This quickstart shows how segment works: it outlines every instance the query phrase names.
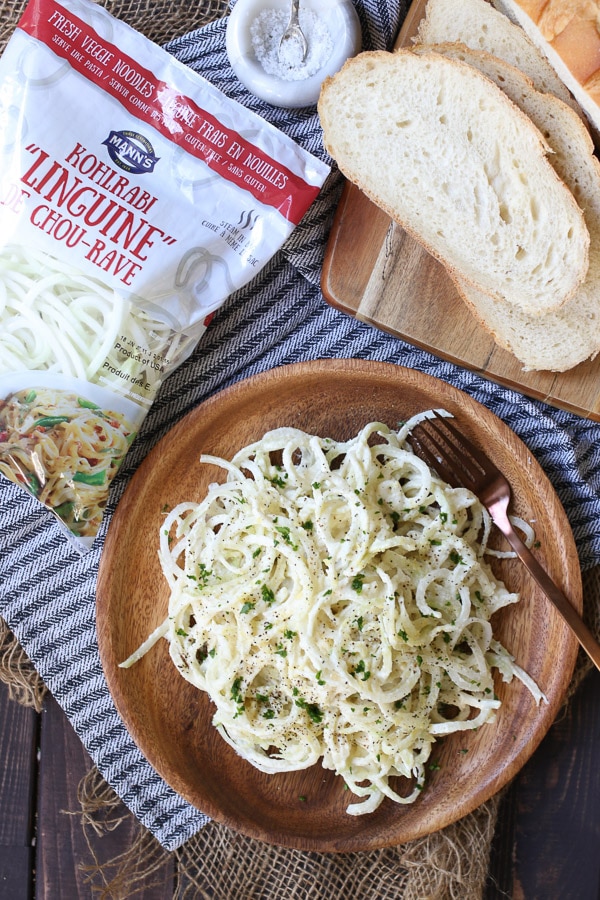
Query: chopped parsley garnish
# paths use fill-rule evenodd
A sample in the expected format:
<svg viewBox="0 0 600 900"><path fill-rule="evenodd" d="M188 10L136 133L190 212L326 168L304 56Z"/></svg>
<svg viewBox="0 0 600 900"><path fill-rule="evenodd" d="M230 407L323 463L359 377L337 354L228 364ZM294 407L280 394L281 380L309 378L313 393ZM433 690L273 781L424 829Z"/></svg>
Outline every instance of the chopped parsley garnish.
<svg viewBox="0 0 600 900"><path fill-rule="evenodd" d="M361 680L365 681L369 679L372 673L366 669L366 664L364 660L360 660L354 668L351 673L354 676L361 675Z"/></svg>
<svg viewBox="0 0 600 900"><path fill-rule="evenodd" d="M352 579L351 584L352 589L358 593L362 593L364 579L366 575L359 573Z"/></svg>
<svg viewBox="0 0 600 900"><path fill-rule="evenodd" d="M233 681L231 688L231 699L235 702L237 709L234 718L236 718L244 712L244 697L241 691L243 680L240 676Z"/></svg>
<svg viewBox="0 0 600 900"><path fill-rule="evenodd" d="M267 479L274 485L274 486L283 488L284 486L285 488L285 480L280 476L278 475Z"/></svg>
<svg viewBox="0 0 600 900"><path fill-rule="evenodd" d="M261 594L263 601L269 604L274 603L275 597L273 590L263 583L261 587Z"/></svg>
<svg viewBox="0 0 600 900"><path fill-rule="evenodd" d="M316 724L320 724L323 718L323 713L316 703L308 703L305 699L298 697L295 701L296 705L306 711L310 719Z"/></svg>
<svg viewBox="0 0 600 900"><path fill-rule="evenodd" d="M276 526L276 530L283 538L286 544L293 548L291 549L297 550L299 545L293 544L290 533L290 528L287 526Z"/></svg>

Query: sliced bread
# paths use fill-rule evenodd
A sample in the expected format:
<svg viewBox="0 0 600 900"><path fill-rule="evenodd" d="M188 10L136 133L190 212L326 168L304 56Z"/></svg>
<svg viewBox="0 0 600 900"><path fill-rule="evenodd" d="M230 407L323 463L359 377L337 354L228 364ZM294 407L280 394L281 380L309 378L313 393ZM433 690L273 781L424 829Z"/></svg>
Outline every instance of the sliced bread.
<svg viewBox="0 0 600 900"><path fill-rule="evenodd" d="M537 90L530 79L519 70L505 61L488 52L472 49L461 43L447 43L413 47L414 52L429 53L433 51L450 58L469 64L494 82L529 118L541 132L551 150L547 157L549 162L574 196L584 215L586 208L600 199L600 163L594 155L594 145L589 132L583 121L572 108L554 95Z"/></svg>
<svg viewBox="0 0 600 900"><path fill-rule="evenodd" d="M548 158L560 178L566 183L582 208L591 239L589 268L585 281L574 296L558 310L533 317L502 301L497 301L474 289L460 278L456 280L457 286L473 313L501 346L514 354L523 363L525 370L547 370L562 372L597 354L600 349L600 164L594 154L594 146L588 131L579 117L571 108L552 95L536 91L530 80L515 68L487 53L470 49L460 44L441 44L430 49L473 65L494 81L529 116L545 137L553 151Z"/></svg>
<svg viewBox="0 0 600 900"><path fill-rule="evenodd" d="M466 63L434 53L406 49L390 53L379 51L362 53L347 62L338 73L324 83L318 105L326 149L337 162L341 171L457 276L476 289L532 315L562 306L575 292L587 273L589 236L580 208L545 156L549 148L538 129L491 80Z"/></svg>
<svg viewBox="0 0 600 900"><path fill-rule="evenodd" d="M600 287L600 223L595 226L589 220L592 240L596 250L590 261L588 277L575 298L555 312L548 312L539 317L532 317L507 304L500 304L484 293L469 287L463 295L474 315L493 336L496 343L513 354L522 363L524 371L541 371L564 372L589 359L594 359L600 349L600 306L598 302Z"/></svg>
<svg viewBox="0 0 600 900"><path fill-rule="evenodd" d="M554 94L568 104L576 106L567 88L545 56L521 28L485 0L428 0L424 17L420 24L417 41L426 44L449 42L461 42L473 49L486 51L510 63L530 78L538 90Z"/></svg>

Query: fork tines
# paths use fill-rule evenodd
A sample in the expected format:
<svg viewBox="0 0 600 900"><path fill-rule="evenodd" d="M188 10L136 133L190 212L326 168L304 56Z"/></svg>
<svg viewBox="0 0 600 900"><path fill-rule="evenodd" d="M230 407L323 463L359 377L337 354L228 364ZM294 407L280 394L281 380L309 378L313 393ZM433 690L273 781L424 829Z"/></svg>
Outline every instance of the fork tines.
<svg viewBox="0 0 600 900"><path fill-rule="evenodd" d="M461 486L474 491L484 477L486 469L480 461L481 451L450 422L448 414L442 415L435 410L431 416L420 421L408 439L414 452L438 472L441 478L454 487Z"/></svg>

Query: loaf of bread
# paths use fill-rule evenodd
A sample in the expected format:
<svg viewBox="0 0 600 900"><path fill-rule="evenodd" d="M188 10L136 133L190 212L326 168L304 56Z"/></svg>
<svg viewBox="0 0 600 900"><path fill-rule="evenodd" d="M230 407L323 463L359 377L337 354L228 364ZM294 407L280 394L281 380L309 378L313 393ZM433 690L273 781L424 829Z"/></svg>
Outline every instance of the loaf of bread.
<svg viewBox="0 0 600 900"><path fill-rule="evenodd" d="M543 53L521 28L485 0L428 0L424 17L419 26L417 41L423 44L437 44L447 42L460 42L473 49L486 51L508 62L530 78L538 90L554 94L565 102L577 108L569 91Z"/></svg>
<svg viewBox="0 0 600 900"><path fill-rule="evenodd" d="M558 175L570 189L583 211L590 235L590 261L586 279L574 296L558 310L531 316L505 302L494 300L485 294L472 288L461 279L456 279L457 287L476 317L493 336L499 345L513 353L523 363L525 370L547 370L562 372L597 354L600 349L600 167L589 132L578 115L568 106L554 96L537 91L530 80L518 70L489 53L472 50L461 44L448 43L426 48L472 65L494 81L529 117L545 137L553 151L548 158Z"/></svg>
<svg viewBox="0 0 600 900"><path fill-rule="evenodd" d="M454 277L496 301L500 300L531 316L558 309L576 293L588 270L589 233L579 206L546 158L549 148L537 127L490 79L468 64L431 51L420 53L408 49L390 53L380 51L360 53L323 84L318 106L325 146L343 173L440 260Z"/></svg>
<svg viewBox="0 0 600 900"><path fill-rule="evenodd" d="M494 0L495 6L522 27L524 31L546 57L561 79L571 92L587 116L598 140L600 134L600 0Z"/></svg>

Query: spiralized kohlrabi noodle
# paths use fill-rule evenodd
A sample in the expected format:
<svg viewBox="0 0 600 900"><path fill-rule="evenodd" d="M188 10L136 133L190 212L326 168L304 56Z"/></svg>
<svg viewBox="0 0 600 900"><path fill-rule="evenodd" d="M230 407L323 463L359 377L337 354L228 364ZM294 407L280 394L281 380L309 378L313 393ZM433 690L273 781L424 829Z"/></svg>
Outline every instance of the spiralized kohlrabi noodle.
<svg viewBox="0 0 600 900"><path fill-rule="evenodd" d="M539 703L544 695L493 635L490 619L497 610L520 599L497 579L485 559L489 514L472 493L446 485L412 450L405 440L414 420L396 432L380 423L369 423L349 442L332 441L291 428L278 428L236 454L231 462L204 455L201 460L222 467L227 480L211 486L202 502L182 502L167 514L160 536L159 560L170 591L168 618L122 666L131 666L163 636L168 641L171 658L184 678L207 693L216 706L213 723L238 754L264 773L304 770L318 761L341 776L360 801L349 805L349 815L373 812L385 797L402 804L413 802L425 784L426 764L436 739L454 732L471 730L493 721L501 702L494 691L494 669L506 680L521 679ZM406 790L393 786L398 776Z"/></svg>

